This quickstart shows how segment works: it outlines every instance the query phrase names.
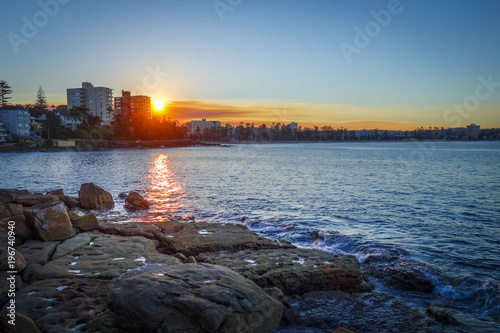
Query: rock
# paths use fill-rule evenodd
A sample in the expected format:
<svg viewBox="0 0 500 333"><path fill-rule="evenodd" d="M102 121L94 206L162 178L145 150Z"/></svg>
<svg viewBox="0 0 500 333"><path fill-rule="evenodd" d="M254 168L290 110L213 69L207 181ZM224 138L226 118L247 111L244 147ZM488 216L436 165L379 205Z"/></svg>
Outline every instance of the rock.
<svg viewBox="0 0 500 333"><path fill-rule="evenodd" d="M104 190L100 187L92 183L86 183L82 184L78 193L79 195L79 200L82 208L90 210L93 209L101 210L112 209L114 206L114 202L112 197L110 193Z"/></svg>
<svg viewBox="0 0 500 333"><path fill-rule="evenodd" d="M78 198L76 198L69 196L65 195L61 195L60 197L59 195L59 199L64 202L65 205L70 209L80 207L80 203Z"/></svg>
<svg viewBox="0 0 500 333"><path fill-rule="evenodd" d="M338 328L333 331L333 333L356 333L348 329L341 327Z"/></svg>
<svg viewBox="0 0 500 333"><path fill-rule="evenodd" d="M158 253L152 240L136 236L124 237L111 235L107 235L94 232L79 234L78 239L74 241L68 240L68 246L58 254L63 254L73 247L75 250L63 256L48 262L45 265L37 267L33 273L32 280L40 280L58 278L75 278L73 277L108 279L116 278L128 270L137 268L146 264L157 263L167 265L178 265L182 263L179 260L171 256ZM89 235L92 240L87 244L80 247L82 241L86 240L85 235Z"/></svg>
<svg viewBox="0 0 500 333"><path fill-rule="evenodd" d="M24 241L36 238L36 235L32 228L23 215L17 215L3 220L1 221L5 222L5 227L7 227L9 221L14 221L14 229L16 237L17 237Z"/></svg>
<svg viewBox="0 0 500 333"><path fill-rule="evenodd" d="M24 315L32 319L42 332L94 332L99 331L99 319L107 309L106 300L109 288L110 281L104 280L79 278L77 279L58 279L38 281L31 284L16 293L16 313ZM5 318L6 307L1 312L2 318ZM32 331L19 331L25 333Z"/></svg>
<svg viewBox="0 0 500 333"><path fill-rule="evenodd" d="M150 206L149 202L144 199L139 193L135 192L130 192L126 198L125 199L125 203L124 208L128 210L134 211L139 210L148 210Z"/></svg>
<svg viewBox="0 0 500 333"><path fill-rule="evenodd" d="M197 261L194 256L190 256L182 263L187 263L185 264L192 263L197 263Z"/></svg>
<svg viewBox="0 0 500 333"><path fill-rule="evenodd" d="M18 251L15 248L13 254L14 252L13 259L14 267L11 267L9 263L9 257L12 257L11 253L9 253L7 243L2 241L0 251L0 270L7 271L16 271L20 272L24 270L26 266L26 261L23 255Z"/></svg>
<svg viewBox="0 0 500 333"><path fill-rule="evenodd" d="M28 221L43 241L53 241L64 240L74 235L74 231L64 203L59 201L60 202L41 205L25 208L25 214Z"/></svg>
<svg viewBox="0 0 500 333"><path fill-rule="evenodd" d="M119 198L124 199L129 195L125 192L123 192L119 194L118 197Z"/></svg>
<svg viewBox="0 0 500 333"><path fill-rule="evenodd" d="M198 261L225 266L234 270L264 288L277 287L285 294L301 294L313 291L328 290L359 291L371 291L370 285L364 282L364 278L360 268L360 264L354 256L346 255L336 255L311 249L268 249L256 251L249 250L232 253L226 252L203 253L197 256Z"/></svg>
<svg viewBox="0 0 500 333"><path fill-rule="evenodd" d="M91 238L91 234L87 233L81 233L72 238L66 240L59 244L51 258L54 260L69 254L85 246L89 245L92 240Z"/></svg>
<svg viewBox="0 0 500 333"><path fill-rule="evenodd" d="M227 224L203 223L186 223L181 230L174 234L170 241L175 251L174 253L180 252L187 256L196 256L201 253L223 251L235 252L240 250L253 249L268 249L284 247L285 248L294 248L294 246L285 242L279 243L259 236L245 227L244 225Z"/></svg>
<svg viewBox="0 0 500 333"><path fill-rule="evenodd" d="M8 320L6 316L2 316L2 323L7 333L41 333L40 329L37 326L30 318L26 316L21 313L16 313L15 326L11 325L7 322Z"/></svg>
<svg viewBox="0 0 500 333"><path fill-rule="evenodd" d="M14 203L7 203L6 205L13 216L23 215L24 213L24 209L23 205Z"/></svg>
<svg viewBox="0 0 500 333"><path fill-rule="evenodd" d="M429 306L429 307L425 309L425 313L429 316L435 319L439 322L442 322L446 324L454 325L458 325L461 323L455 318L445 309Z"/></svg>
<svg viewBox="0 0 500 333"><path fill-rule="evenodd" d="M16 249L26 258L27 265L22 275L24 282L30 283L32 275L36 268L46 264L51 257L55 250L57 246L60 242L46 242L35 240L29 240Z"/></svg>
<svg viewBox="0 0 500 333"><path fill-rule="evenodd" d="M34 194L26 194L24 195L19 195L16 200L17 203L22 205L26 207L45 204L54 203L59 201L59 197L57 196L50 195Z"/></svg>
<svg viewBox="0 0 500 333"><path fill-rule="evenodd" d="M79 217L76 218L71 221L73 226L78 228L81 230L85 231L89 231L95 229L97 229L99 225L97 218L94 214L91 213L86 215Z"/></svg>
<svg viewBox="0 0 500 333"><path fill-rule="evenodd" d="M45 194L50 195L60 196L64 195L64 190L62 189L58 189L56 190L50 191Z"/></svg>
<svg viewBox="0 0 500 333"><path fill-rule="evenodd" d="M410 333L433 332L462 332L454 330L449 330L444 326L428 318L422 313L408 306L399 300L388 295L377 293L365 293L361 294L336 291L317 291L298 296L286 297L290 308L285 308L284 318L282 322L283 326L296 328L296 332L331 332L334 327L346 327L355 332L377 333L382 332L401 332ZM282 332L281 327L276 331Z"/></svg>
<svg viewBox="0 0 500 333"><path fill-rule="evenodd" d="M3 205L5 204L0 202L0 219L6 218L12 216L11 212Z"/></svg>
<svg viewBox="0 0 500 333"><path fill-rule="evenodd" d="M273 331L278 325L282 314L282 305L269 296L258 286L228 268L206 264L191 264L172 266L150 265L128 272L114 280L109 293L109 307L117 316L117 322L124 331L137 332L244 332L264 333Z"/></svg>
<svg viewBox="0 0 500 333"><path fill-rule="evenodd" d="M21 195L25 195L30 194L30 192L26 190L8 189L0 189L0 202L15 202L18 196Z"/></svg>
<svg viewBox="0 0 500 333"><path fill-rule="evenodd" d="M412 290L416 290L426 292L433 292L434 286L430 280L412 263L408 263L402 260L398 260L391 263L379 262L371 262L364 266L365 273L375 277L384 281L389 285L394 288L407 291Z"/></svg>
<svg viewBox="0 0 500 333"><path fill-rule="evenodd" d="M180 253L177 253L173 256L183 262L184 262L188 259L187 258L184 254Z"/></svg>

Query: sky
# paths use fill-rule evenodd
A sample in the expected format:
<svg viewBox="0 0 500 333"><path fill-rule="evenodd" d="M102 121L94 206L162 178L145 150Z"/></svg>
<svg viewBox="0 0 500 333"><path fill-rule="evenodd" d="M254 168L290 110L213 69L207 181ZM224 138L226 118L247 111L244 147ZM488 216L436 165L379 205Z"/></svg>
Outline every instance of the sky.
<svg viewBox="0 0 500 333"><path fill-rule="evenodd" d="M500 127L500 1L496 0L383 0L360 1L348 0L147 0L142 1L94 0L21 0L4 2L0 14L0 78L12 86L12 103L33 103L40 85L46 94L49 104L66 104L66 89L80 87L83 81L114 89L115 98L124 90L167 102L166 115L180 121L203 118L231 123L289 123L294 121L303 126L326 125L351 129L374 128L411 130L417 127L462 127L472 123L480 124L482 128Z"/></svg>

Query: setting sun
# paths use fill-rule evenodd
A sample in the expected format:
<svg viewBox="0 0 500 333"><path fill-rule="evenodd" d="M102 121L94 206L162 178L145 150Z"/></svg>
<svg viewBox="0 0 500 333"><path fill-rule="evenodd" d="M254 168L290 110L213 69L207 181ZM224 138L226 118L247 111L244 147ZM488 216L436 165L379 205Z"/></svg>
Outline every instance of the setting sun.
<svg viewBox="0 0 500 333"><path fill-rule="evenodd" d="M165 103L163 101L157 100L158 101L154 101L153 106L154 104L154 108L156 111L160 111L163 110L164 106Z"/></svg>

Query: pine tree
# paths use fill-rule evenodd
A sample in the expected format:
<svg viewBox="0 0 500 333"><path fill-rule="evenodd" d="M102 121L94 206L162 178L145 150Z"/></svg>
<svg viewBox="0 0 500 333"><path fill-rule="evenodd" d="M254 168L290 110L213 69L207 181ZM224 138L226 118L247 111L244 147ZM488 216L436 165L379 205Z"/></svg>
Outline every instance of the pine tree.
<svg viewBox="0 0 500 333"><path fill-rule="evenodd" d="M8 100L11 99L11 96L9 96L12 92L11 88L6 81L1 80L0 83L0 105L1 107L9 105L9 104Z"/></svg>
<svg viewBox="0 0 500 333"><path fill-rule="evenodd" d="M47 108L47 104L45 94L41 86L40 85L37 95L35 105L35 107L46 109Z"/></svg>

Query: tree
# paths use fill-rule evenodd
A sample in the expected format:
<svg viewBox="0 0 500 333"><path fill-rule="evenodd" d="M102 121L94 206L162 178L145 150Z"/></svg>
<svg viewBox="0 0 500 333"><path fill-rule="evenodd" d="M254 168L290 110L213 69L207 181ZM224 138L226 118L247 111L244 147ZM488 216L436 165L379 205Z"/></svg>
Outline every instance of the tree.
<svg viewBox="0 0 500 333"><path fill-rule="evenodd" d="M47 108L47 104L45 94L41 86L40 86L36 97L35 108L40 108L45 109Z"/></svg>
<svg viewBox="0 0 500 333"><path fill-rule="evenodd" d="M5 106L9 105L9 104L8 100L11 99L11 96L9 96L12 92L11 88L6 81L1 80L0 83L0 106Z"/></svg>

